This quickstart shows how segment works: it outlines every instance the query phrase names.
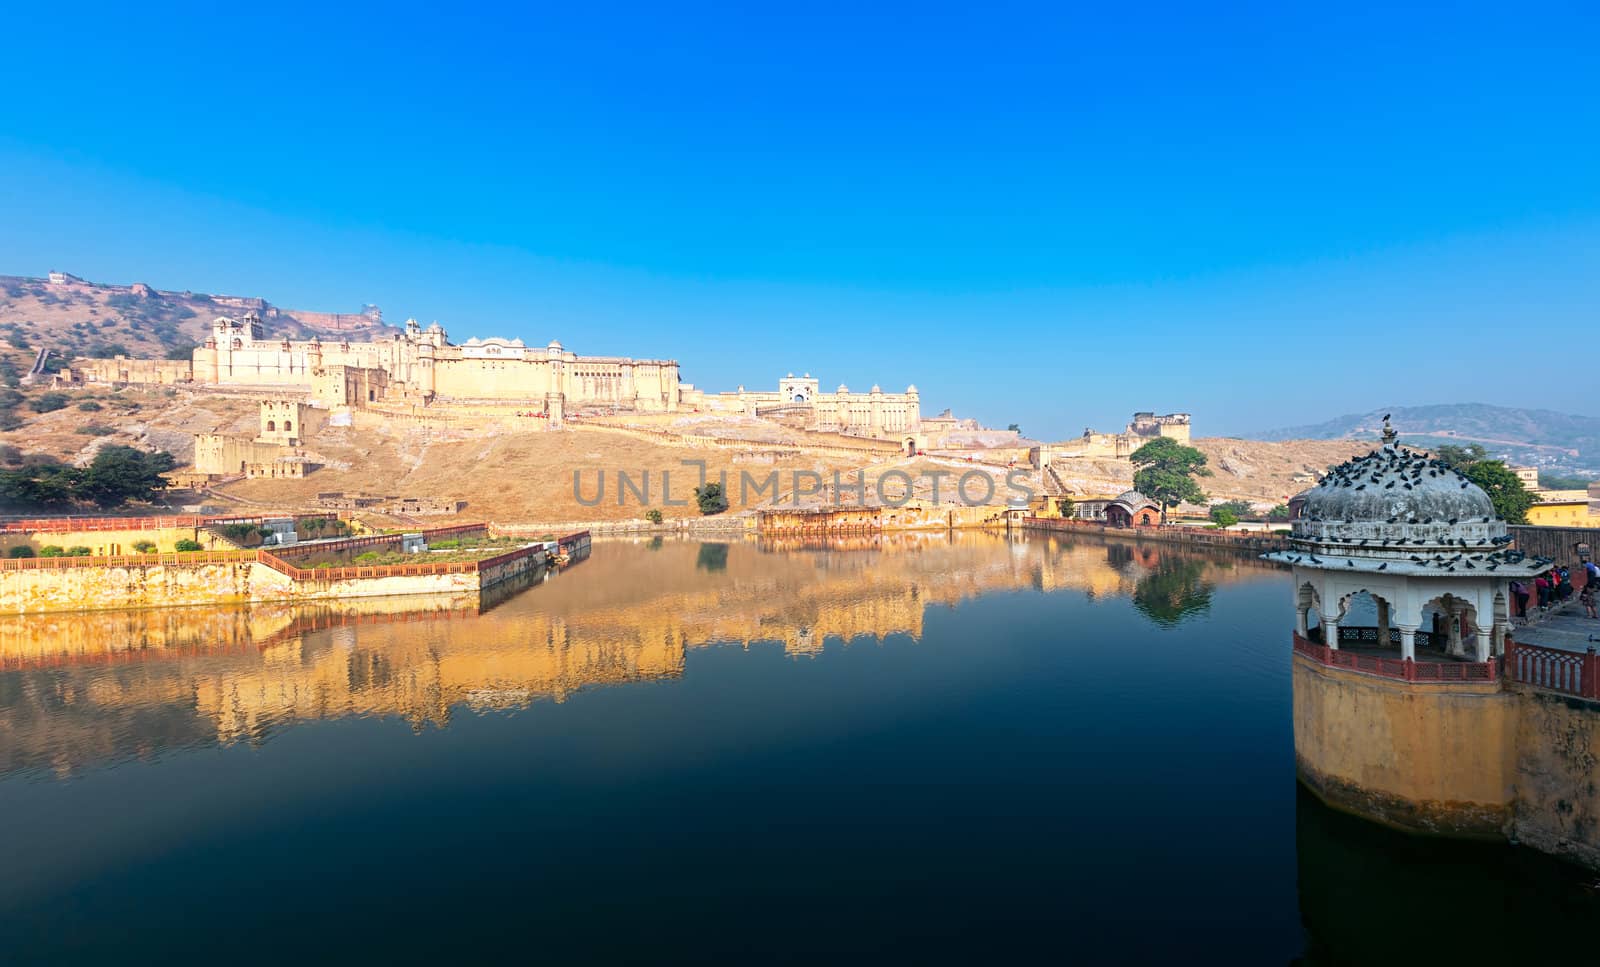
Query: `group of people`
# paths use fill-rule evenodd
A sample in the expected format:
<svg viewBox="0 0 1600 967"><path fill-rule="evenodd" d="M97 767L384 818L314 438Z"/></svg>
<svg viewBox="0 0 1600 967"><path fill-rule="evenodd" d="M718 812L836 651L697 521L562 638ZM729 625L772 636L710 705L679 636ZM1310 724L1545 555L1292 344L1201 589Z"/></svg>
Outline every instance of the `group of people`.
<svg viewBox="0 0 1600 967"><path fill-rule="evenodd" d="M1512 581L1510 587L1515 603L1515 616L1526 618L1530 599L1536 600L1537 607L1543 611L1570 598L1574 590L1569 566L1561 565L1552 568L1536 577L1530 584L1520 580ZM1578 595L1587 617L1598 618L1596 595L1600 587L1600 565L1586 559L1582 566L1584 581Z"/></svg>

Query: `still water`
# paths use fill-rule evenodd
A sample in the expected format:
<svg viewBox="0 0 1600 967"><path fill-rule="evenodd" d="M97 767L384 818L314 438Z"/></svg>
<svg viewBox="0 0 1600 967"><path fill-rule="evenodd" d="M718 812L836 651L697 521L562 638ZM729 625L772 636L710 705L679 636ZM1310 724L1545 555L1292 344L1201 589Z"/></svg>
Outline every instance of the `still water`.
<svg viewBox="0 0 1600 967"><path fill-rule="evenodd" d="M336 607L166 611L0 619L0 958L9 963L193 960L224 962L715 961L991 962L997 960L1425 963L1564 952L1592 963L1599 912L1590 877L1511 848L1416 840L1329 812L1296 787L1290 721L1289 578L1250 559L1131 542L967 535L833 546L661 542L596 544L589 561L466 609L457 602L354 602Z"/></svg>

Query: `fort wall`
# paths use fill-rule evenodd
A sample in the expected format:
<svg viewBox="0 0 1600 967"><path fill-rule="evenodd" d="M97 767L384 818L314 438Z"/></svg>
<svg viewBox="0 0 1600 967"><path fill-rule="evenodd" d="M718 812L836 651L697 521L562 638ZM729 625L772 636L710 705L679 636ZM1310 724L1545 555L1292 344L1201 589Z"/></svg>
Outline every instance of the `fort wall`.
<svg viewBox="0 0 1600 967"><path fill-rule="evenodd" d="M1333 807L1407 831L1491 839L1507 839L1600 868L1600 791L1595 774L1600 761L1600 703L1500 682L1417 684L1326 666L1297 653L1292 661L1293 715L1297 765L1303 782Z"/></svg>

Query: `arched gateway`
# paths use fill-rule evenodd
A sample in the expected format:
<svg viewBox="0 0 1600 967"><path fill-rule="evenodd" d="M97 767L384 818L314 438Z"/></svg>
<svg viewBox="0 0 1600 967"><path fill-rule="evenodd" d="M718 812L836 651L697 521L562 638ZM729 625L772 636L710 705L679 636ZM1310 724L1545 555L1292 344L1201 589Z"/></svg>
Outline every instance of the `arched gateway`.
<svg viewBox="0 0 1600 967"><path fill-rule="evenodd" d="M1485 491L1438 461L1396 445L1394 431L1386 426L1382 448L1333 468L1318 486L1306 492L1301 515L1292 523L1291 549L1263 556L1292 566L1296 595L1296 651L1325 659L1340 649L1370 656L1381 662L1362 669L1350 655L1332 663L1414 680L1464 680L1470 670L1416 669L1416 664L1487 663L1504 648L1510 580L1535 576L1546 565L1508 548L1511 539ZM1308 626L1313 607L1321 617L1320 635ZM1384 658L1404 665L1381 664Z"/></svg>

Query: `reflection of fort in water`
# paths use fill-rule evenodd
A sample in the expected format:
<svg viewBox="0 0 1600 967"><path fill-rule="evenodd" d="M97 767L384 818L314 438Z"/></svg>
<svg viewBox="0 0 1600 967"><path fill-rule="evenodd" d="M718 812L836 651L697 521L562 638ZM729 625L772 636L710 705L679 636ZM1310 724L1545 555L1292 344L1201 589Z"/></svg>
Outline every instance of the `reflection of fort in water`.
<svg viewBox="0 0 1600 967"><path fill-rule="evenodd" d="M925 609L1007 589L1073 590L1092 597L1129 597L1140 614L1165 625L1206 607L1213 583L1272 573L1250 559L1196 557L1156 545L1040 538L1014 542L994 533L884 536L810 542L709 544L655 541L634 547L596 546L593 563L527 591L527 584L511 586L500 600L469 606L465 601L386 599L240 610L184 609L0 618L0 773L43 768L66 774L85 765L182 747L263 739L276 728L301 720L354 716L401 716L417 727L447 724L456 706L478 711L523 707L538 699L561 700L579 688L680 677L688 648L717 643L777 642L792 656L815 655L826 641L922 635Z"/></svg>

